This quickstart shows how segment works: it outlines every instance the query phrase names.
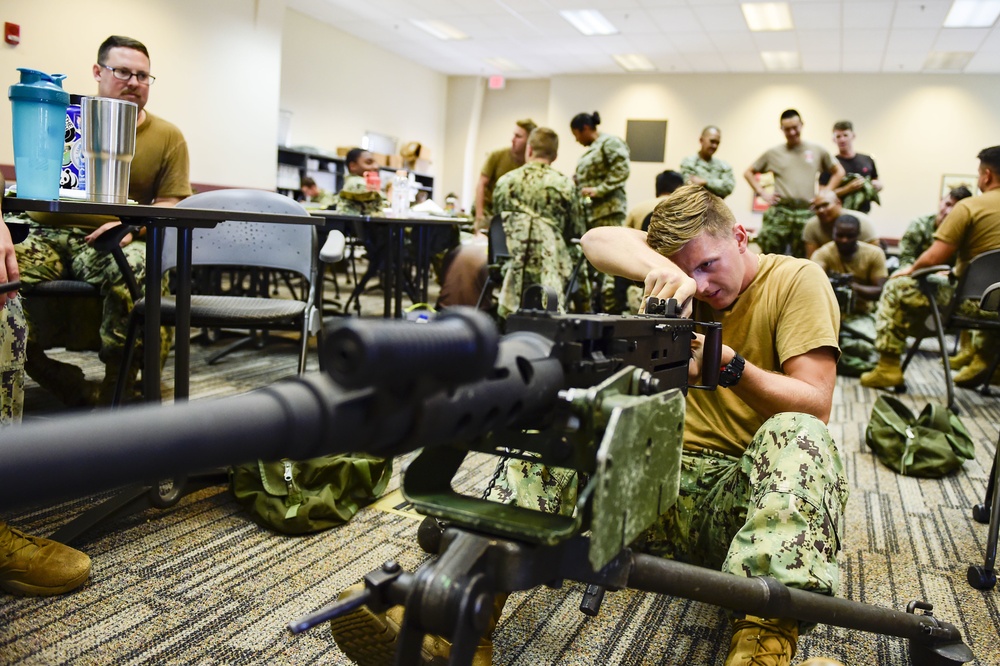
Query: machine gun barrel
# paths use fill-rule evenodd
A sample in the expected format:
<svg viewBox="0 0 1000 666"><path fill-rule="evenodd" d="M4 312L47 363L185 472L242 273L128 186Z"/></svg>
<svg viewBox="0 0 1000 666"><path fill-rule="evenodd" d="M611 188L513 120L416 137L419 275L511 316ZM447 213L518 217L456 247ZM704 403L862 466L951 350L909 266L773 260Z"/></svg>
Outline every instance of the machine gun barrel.
<svg viewBox="0 0 1000 666"><path fill-rule="evenodd" d="M326 454L362 451L388 457L424 447L471 441L498 427L524 427L547 417L565 381L561 364L550 356L552 343L540 335L521 332L500 340L485 315L469 310L429 324L384 323L379 326L353 319L327 341L336 354L337 375L346 383L367 388L348 390L324 374L294 379L240 396L164 406L150 405L64 417L5 429L0 450L0 468L7 474L0 488L0 506L7 508L90 493L133 482L153 482L189 472L261 459L303 459ZM422 348L435 363L430 364L401 358ZM389 372L398 361L406 372Z"/></svg>

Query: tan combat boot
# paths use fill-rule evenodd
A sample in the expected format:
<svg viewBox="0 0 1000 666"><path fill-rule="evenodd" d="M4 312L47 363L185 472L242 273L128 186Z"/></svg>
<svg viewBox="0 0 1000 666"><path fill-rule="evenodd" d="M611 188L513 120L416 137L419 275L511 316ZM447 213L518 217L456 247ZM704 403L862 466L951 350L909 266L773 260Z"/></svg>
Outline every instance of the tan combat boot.
<svg viewBox="0 0 1000 666"><path fill-rule="evenodd" d="M900 356L882 353L874 369L861 375L860 382L863 387L890 389L905 385L901 368Z"/></svg>
<svg viewBox="0 0 1000 666"><path fill-rule="evenodd" d="M45 596L66 593L82 585L89 576L91 564L87 555L63 544L43 538L30 536L10 527L4 523L0 523L0 589L18 595Z"/></svg>
<svg viewBox="0 0 1000 666"><path fill-rule="evenodd" d="M789 666L795 654L798 634L798 622L793 619L769 619L748 615L744 618L733 621L734 633L725 666Z"/></svg>
<svg viewBox="0 0 1000 666"><path fill-rule="evenodd" d="M404 606L394 606L384 613L375 613L365 605L345 616L331 620L330 625L334 640L342 652L360 666L384 666L393 663L398 639L403 621ZM472 666L492 666L493 645L489 637L494 629L502 611L507 595L498 595L494 603L494 612L485 635L480 641L472 660ZM446 664L449 660L452 644L444 638L428 634L424 638L421 648L421 664L428 665ZM358 594L364 590L364 584L360 583L347 588L338 598L342 600Z"/></svg>
<svg viewBox="0 0 1000 666"><path fill-rule="evenodd" d="M988 378L987 375L992 360L979 352L975 352L967 364L958 372L953 377L953 381L956 386L968 388L974 388L986 382Z"/></svg>
<svg viewBox="0 0 1000 666"><path fill-rule="evenodd" d="M949 357L949 363L952 370L958 370L965 367L971 360L975 354L972 343L971 332L963 329L960 334L958 350L956 354Z"/></svg>

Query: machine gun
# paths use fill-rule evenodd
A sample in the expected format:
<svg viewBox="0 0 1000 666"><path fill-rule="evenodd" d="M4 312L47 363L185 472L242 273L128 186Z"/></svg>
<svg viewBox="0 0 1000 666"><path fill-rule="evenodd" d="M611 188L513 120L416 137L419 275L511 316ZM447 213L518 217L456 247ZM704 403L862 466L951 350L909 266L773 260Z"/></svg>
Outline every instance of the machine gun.
<svg viewBox="0 0 1000 666"><path fill-rule="evenodd" d="M848 314L853 313L855 305L856 296L852 284L855 278L849 273L828 272L828 276L842 314Z"/></svg>
<svg viewBox="0 0 1000 666"><path fill-rule="evenodd" d="M677 305L668 301L652 314L637 317L523 312L508 319L507 334L500 339L491 321L473 311L455 311L425 325L352 319L326 335L324 361L329 373L297 379L238 397L165 406L145 406L21 426L0 447L0 468L18 472L0 486L0 506L93 492L140 478L149 480L252 459L307 458L334 452L365 451L382 457L423 449L404 474L403 491L421 511L442 521L425 521L418 536L422 548L438 555L412 574L390 562L365 577L366 592L291 623L297 633L365 603L376 612L401 603L407 607L395 658L398 664L416 663L422 637L429 632L452 639L451 664L468 664L491 616L495 595L573 580L589 584L581 610L596 615L604 589L630 588L680 596L767 617L790 617L909 638L914 664L961 664L973 658L956 628L933 617L930 605L913 601L905 613L787 588L769 577L747 579L630 551L627 544L676 499L689 359L694 322L677 317ZM555 515L455 494L448 481L467 453L477 449L577 471L580 490L573 516ZM719 368L720 329L707 328L703 368Z"/></svg>

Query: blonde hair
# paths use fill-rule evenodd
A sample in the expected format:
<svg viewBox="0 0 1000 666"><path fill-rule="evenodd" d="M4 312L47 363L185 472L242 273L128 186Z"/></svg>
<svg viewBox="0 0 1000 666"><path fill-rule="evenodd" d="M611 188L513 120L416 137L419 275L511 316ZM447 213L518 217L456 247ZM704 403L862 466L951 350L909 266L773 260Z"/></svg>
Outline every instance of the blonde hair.
<svg viewBox="0 0 1000 666"><path fill-rule="evenodd" d="M658 204L652 214L647 237L647 245L662 255L669 257L681 250L688 242L703 233L718 237L726 236L731 232L737 221L722 199L698 185L686 185L681 187Z"/></svg>
<svg viewBox="0 0 1000 666"><path fill-rule="evenodd" d="M558 153L558 135L552 129L544 127L540 127L531 131L528 140L528 145L531 147L532 153L535 157L551 160L555 160Z"/></svg>

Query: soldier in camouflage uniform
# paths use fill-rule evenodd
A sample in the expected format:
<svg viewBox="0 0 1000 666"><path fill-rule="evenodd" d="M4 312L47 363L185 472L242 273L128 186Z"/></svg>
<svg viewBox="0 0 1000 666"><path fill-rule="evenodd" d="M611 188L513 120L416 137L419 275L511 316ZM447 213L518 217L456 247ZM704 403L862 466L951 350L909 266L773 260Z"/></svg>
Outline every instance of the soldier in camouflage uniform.
<svg viewBox="0 0 1000 666"><path fill-rule="evenodd" d="M721 142L721 131L716 126L706 126L699 137L700 151L694 155L686 157L681 161L680 170L688 184L700 185L721 198L725 198L731 194L735 186L735 180L732 168L727 162L713 157Z"/></svg>
<svg viewBox="0 0 1000 666"><path fill-rule="evenodd" d="M84 583L90 574L90 558L83 553L58 542L29 535L10 527L0 517L0 589L17 595L52 595L71 591ZM16 292L0 293L0 426L7 426L21 422L24 394L24 369L27 346L27 324ZM14 246L7 226L0 220L0 283L13 282L20 278ZM0 174L0 197L4 190L4 180Z"/></svg>
<svg viewBox="0 0 1000 666"><path fill-rule="evenodd" d="M843 120L835 123L833 127L833 139L838 148L837 160L845 170L845 177L834 190L846 208L866 213L870 212L872 203L880 203L879 193L884 187L879 178L875 163L872 156L855 152L853 144L855 135L851 121ZM826 184L827 173L821 177L821 184Z"/></svg>
<svg viewBox="0 0 1000 666"><path fill-rule="evenodd" d="M922 326L930 312L930 302L910 274L915 270L945 264L957 255L954 274L961 277L972 259L985 252L1000 249L1000 145L982 150L979 154L979 185L982 195L962 199L956 203L934 232L932 244L910 264L896 271L885 285L876 313L876 348L881 354L876 368L861 376L861 385L874 388L894 388L904 384L900 358L906 348L907 336L916 333L916 327ZM970 362L953 378L956 385L976 386L984 380L999 341L993 332L980 331ZM948 305L954 293L954 285L945 278L932 275L931 282L935 289L935 299L939 306ZM960 304L959 315L995 319L996 312L982 312L973 298ZM948 205L942 201L941 209Z"/></svg>
<svg viewBox="0 0 1000 666"><path fill-rule="evenodd" d="M343 186L336 196L336 210L341 213L362 216L376 215L382 213L384 200L380 191L369 189L365 176L366 172L373 171L378 172L380 167L372 153L361 148L352 148L345 157L345 166L347 170L347 175Z"/></svg>
<svg viewBox="0 0 1000 666"><path fill-rule="evenodd" d="M493 191L494 211L502 216L510 259L503 266L503 280L498 299L498 315L503 318L518 309L524 289L534 283L549 287L558 294L560 311L565 311L564 293L575 262L569 242L585 233L583 213L575 185L571 180L550 166L558 154L558 136L550 128L535 128L528 137L525 165L502 176Z"/></svg>
<svg viewBox="0 0 1000 666"><path fill-rule="evenodd" d="M300 182L300 190L304 197L303 204L307 207L325 209L335 205L336 199L333 194L320 188L314 179L310 177L303 177Z"/></svg>
<svg viewBox="0 0 1000 666"><path fill-rule="evenodd" d="M744 177L756 194L770 205L763 215L760 231L755 240L762 252L770 254L783 254L787 252L796 257L806 257L802 236L803 227L811 216L810 205L816 193L817 176L825 171L832 173L827 188L836 189L844 175L844 168L821 146L803 141L801 135L803 123L797 111L790 108L781 114L780 127L786 138L786 144L773 147L760 156L744 173ZM759 183L758 174L770 171L774 177L774 192L768 194Z"/></svg>
<svg viewBox="0 0 1000 666"><path fill-rule="evenodd" d="M824 423L829 419L836 376L838 307L828 280L818 266L805 260L755 253L747 248L748 235L719 198L698 186L684 186L655 209L648 234L635 229L590 229L582 241L589 260L602 270L646 283L646 296L695 298L694 319L722 323L723 347L719 389L688 392L679 499L633 546L647 552L714 567L738 576L772 576L787 585L833 596L839 583L837 555L848 488L840 455ZM727 666L755 664L787 666L794 654L800 628L796 620L748 616L736 618ZM518 464L508 465L491 497L550 510L569 511L572 480L556 471ZM700 378L700 336L692 348L691 381Z"/></svg>
<svg viewBox="0 0 1000 666"><path fill-rule="evenodd" d="M580 113L573 118L570 125L574 138L587 149L578 161L574 177L586 208L586 229L604 226L623 226L626 220L627 202L625 186L630 174L630 156L628 147L623 140L615 136L599 132L597 128L601 121L599 114L596 110L593 114ZM589 271L592 285L600 295L599 310L619 314L629 310L625 293L626 283L602 276L591 267Z"/></svg>

